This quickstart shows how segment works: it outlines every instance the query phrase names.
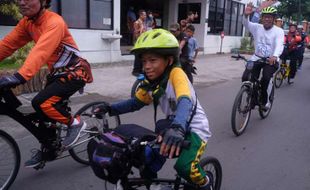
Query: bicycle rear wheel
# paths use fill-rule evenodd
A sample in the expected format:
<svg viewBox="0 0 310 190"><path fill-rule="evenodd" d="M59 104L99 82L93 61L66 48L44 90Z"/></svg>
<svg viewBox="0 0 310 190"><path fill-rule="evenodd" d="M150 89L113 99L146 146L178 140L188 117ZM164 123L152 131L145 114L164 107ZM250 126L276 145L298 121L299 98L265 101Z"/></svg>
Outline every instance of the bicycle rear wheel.
<svg viewBox="0 0 310 190"><path fill-rule="evenodd" d="M231 119L231 123L232 129L235 135L238 136L242 134L245 130L248 124L250 118L251 112L251 97L250 90L248 87L244 86L242 86L235 99L234 104L232 110Z"/></svg>
<svg viewBox="0 0 310 190"><path fill-rule="evenodd" d="M269 109L265 111L259 107L259 114L262 119L265 119L269 115L272 108L273 103L274 99L274 93L275 89L274 86L273 86L271 91L269 99L270 103L270 107Z"/></svg>
<svg viewBox="0 0 310 190"><path fill-rule="evenodd" d="M278 70L280 71L277 71L274 77L274 82L276 83L274 83L276 88L280 88L283 82L284 76L282 69Z"/></svg>
<svg viewBox="0 0 310 190"><path fill-rule="evenodd" d="M212 175L213 183L212 187L213 187L214 190L220 190L222 178L222 168L220 163L215 157L211 157L207 156L209 157L202 158L200 162L200 166L202 167L204 171L210 175Z"/></svg>
<svg viewBox="0 0 310 190"><path fill-rule="evenodd" d="M17 144L13 138L8 134L0 129L0 188L1 190L5 190L9 189L9 188L15 179L19 170L21 157L20 155L20 151Z"/></svg>
<svg viewBox="0 0 310 190"><path fill-rule="evenodd" d="M111 117L107 115L109 114L101 115L97 115L93 113L93 110L99 105L106 102L101 101L99 102L94 102L87 104L78 110L75 114L75 116L80 116L81 120L87 123L87 128L82 132L80 137L78 141L73 146L73 148L69 150L69 152L73 159L80 163L87 165L89 165L89 161L87 153L87 142L98 134L98 130L100 132L106 131L104 130L112 129L120 125L120 120L119 115Z"/></svg>

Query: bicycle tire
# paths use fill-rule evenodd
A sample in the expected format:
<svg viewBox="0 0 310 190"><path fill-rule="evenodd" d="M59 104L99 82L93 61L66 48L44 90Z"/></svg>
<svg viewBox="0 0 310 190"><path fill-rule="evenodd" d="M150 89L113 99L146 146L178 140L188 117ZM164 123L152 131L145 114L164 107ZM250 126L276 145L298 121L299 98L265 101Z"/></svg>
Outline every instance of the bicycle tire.
<svg viewBox="0 0 310 190"><path fill-rule="evenodd" d="M232 110L231 119L231 125L233 132L236 136L240 136L245 130L247 126L250 119L251 113L251 98L250 91L249 87L243 86L242 86L235 99L234 102ZM245 117L244 121L240 123L240 125L237 124L237 113L243 114ZM240 107L242 99L244 93L246 94L245 101L245 106L242 111ZM244 112L246 113L240 113L240 111ZM240 128L237 127L240 126Z"/></svg>
<svg viewBox="0 0 310 190"><path fill-rule="evenodd" d="M20 150L16 142L10 135L5 132L1 130L0 131L0 153L1 151L0 158L0 166L1 164L0 173L0 189L3 190L7 190L11 186L15 179L17 175L19 170L21 157L20 152ZM8 171L10 170L9 174L5 174L1 172L6 172ZM10 167L10 163L12 163L12 167ZM9 155L12 154L12 157ZM4 163L1 162L4 161ZM4 169L2 168L5 167Z"/></svg>
<svg viewBox="0 0 310 190"><path fill-rule="evenodd" d="M276 88L280 88L283 82L284 78L283 72L281 68L279 71L277 71L274 77L274 84Z"/></svg>
<svg viewBox="0 0 310 190"><path fill-rule="evenodd" d="M131 90L131 98L134 98L135 96L135 94L140 86L140 85L142 81L142 80L137 79L133 84Z"/></svg>
<svg viewBox="0 0 310 190"><path fill-rule="evenodd" d="M97 115L93 114L93 112L94 108L101 104L107 102L101 101L97 101L99 102L92 102L85 105L76 112L74 116L80 116L82 121L86 122L87 126L86 130L97 130L100 132L102 132L107 129L112 129L120 125L120 118L118 115L110 117L109 117L107 113L103 118L99 115ZM79 145L72 148L68 150L72 158L76 161L80 163L85 165L89 165L89 162L87 152L87 141ZM83 133L75 145L83 141L88 138L90 141L88 133ZM106 119L108 125L104 124L104 118ZM113 125L110 124L113 123Z"/></svg>
<svg viewBox="0 0 310 190"><path fill-rule="evenodd" d="M212 188L214 190L220 190L222 179L222 168L220 163L217 158L209 156L201 159L200 164L200 165L206 173L211 174L212 174L213 183Z"/></svg>
<svg viewBox="0 0 310 190"><path fill-rule="evenodd" d="M275 89L273 85L272 90L269 98L270 104L271 104L269 109L266 111L262 110L260 106L259 108L259 114L262 119L265 119L270 113L273 105L274 97L274 93Z"/></svg>

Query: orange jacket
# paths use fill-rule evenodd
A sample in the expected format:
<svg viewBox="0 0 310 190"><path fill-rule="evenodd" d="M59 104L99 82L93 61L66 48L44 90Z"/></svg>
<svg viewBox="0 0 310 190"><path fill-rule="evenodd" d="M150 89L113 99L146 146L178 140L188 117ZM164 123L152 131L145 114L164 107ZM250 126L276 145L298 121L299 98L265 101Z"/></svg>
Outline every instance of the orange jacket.
<svg viewBox="0 0 310 190"><path fill-rule="evenodd" d="M302 37L301 36L296 34L297 33L291 33L289 32L285 38L285 44L287 44L288 50L291 51L298 49L297 48L297 44L301 42L302 41Z"/></svg>
<svg viewBox="0 0 310 190"><path fill-rule="evenodd" d="M62 17L55 13L48 10L46 10L39 18L34 21L30 20L26 17L23 18L11 32L0 41L0 61L1 61L12 54L18 49L22 47L26 44L31 41L35 41L35 46L33 47L24 63L18 72L20 74L27 80L31 79L40 69L46 63L51 71L55 62L57 62L60 57L61 56L65 46L69 46L77 51L77 46L71 35L65 22Z"/></svg>

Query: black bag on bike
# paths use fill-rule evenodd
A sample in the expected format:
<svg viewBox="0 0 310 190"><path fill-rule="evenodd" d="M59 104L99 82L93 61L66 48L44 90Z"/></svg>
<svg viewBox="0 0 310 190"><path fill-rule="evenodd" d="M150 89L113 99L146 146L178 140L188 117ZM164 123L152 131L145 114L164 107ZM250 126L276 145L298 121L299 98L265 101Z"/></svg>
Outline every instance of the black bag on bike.
<svg viewBox="0 0 310 190"><path fill-rule="evenodd" d="M125 175L126 171L127 161L128 163L127 154L127 145L123 138L113 132L108 132L110 133L105 133L100 136L98 140L92 139L88 144L87 149L91 167L96 176L102 179L111 183L116 184L119 179Z"/></svg>

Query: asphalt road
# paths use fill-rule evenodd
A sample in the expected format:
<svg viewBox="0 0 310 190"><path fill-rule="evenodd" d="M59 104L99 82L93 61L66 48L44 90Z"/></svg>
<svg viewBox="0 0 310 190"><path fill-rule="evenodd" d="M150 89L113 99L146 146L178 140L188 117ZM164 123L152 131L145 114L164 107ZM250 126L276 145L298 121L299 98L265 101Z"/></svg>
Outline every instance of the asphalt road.
<svg viewBox="0 0 310 190"><path fill-rule="evenodd" d="M198 97L208 116L213 135L208 144L206 154L217 157L221 162L223 169L223 177L222 190L284 190L288 189L305 190L310 189L310 141L310 116L310 74L310 61L306 60L302 71L297 73L295 84L289 85L285 82L281 88L276 90L274 105L268 118L261 120L257 110L253 111L248 128L242 136L236 138L231 129L230 118L233 101L240 87L240 80L233 80L207 87L201 86L196 86ZM16 190L26 189L63 190L67 189L86 190L104 189L103 181L94 176L90 168L83 166L69 158L49 163L43 170L37 171L21 167L17 178L11 189ZM10 121L6 121L12 135L17 139L22 152L22 163L30 157L30 149L38 146L32 137L19 126ZM121 116L123 123L134 121L138 124L151 128L153 124L153 114L152 105L140 111ZM174 160L168 162L159 175L173 176L172 164ZM74 102L75 111L87 101L97 100L101 96L92 96L83 101ZM1 125L5 124L1 118Z"/></svg>

